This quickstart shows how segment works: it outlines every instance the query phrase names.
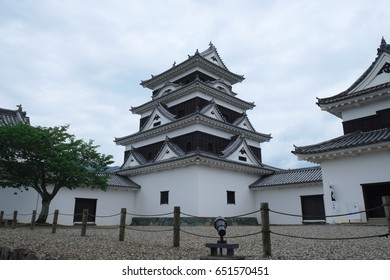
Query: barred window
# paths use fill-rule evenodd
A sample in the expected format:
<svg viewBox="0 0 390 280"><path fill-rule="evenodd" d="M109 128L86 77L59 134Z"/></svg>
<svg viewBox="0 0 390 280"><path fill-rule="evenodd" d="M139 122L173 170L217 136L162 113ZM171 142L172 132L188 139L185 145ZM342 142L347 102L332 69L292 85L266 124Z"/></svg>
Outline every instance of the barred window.
<svg viewBox="0 0 390 280"><path fill-rule="evenodd" d="M169 201L169 191L161 191L160 194L160 202L161 206L163 204L170 204L168 203Z"/></svg>

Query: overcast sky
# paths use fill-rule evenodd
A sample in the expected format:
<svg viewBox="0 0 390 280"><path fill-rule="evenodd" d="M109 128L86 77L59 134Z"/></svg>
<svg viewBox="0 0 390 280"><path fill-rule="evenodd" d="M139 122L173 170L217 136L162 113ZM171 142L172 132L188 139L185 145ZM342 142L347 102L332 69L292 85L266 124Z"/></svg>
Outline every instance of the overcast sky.
<svg viewBox="0 0 390 280"><path fill-rule="evenodd" d="M263 162L281 168L293 168L311 165L298 159L291 153L294 145L301 146L321 142L342 134L341 120L321 110L316 104L316 97L328 97L347 89L374 61L382 36L390 43L390 4L389 0L285 1L247 0L233 1L178 0L150 1L110 0L104 1L0 0L0 108L15 109L17 104L22 104L31 120L31 125L50 126L70 124L69 132L85 140L93 139L100 146L99 152L113 155L116 165L122 165L124 147L115 145L113 139L138 132L139 117L128 110L151 100L151 91L142 87L139 82L170 68L175 60L178 64L197 51L206 50L211 40L228 69L247 78L233 87L239 98L257 104L254 109L247 112L252 124L258 132L271 134L273 138L267 143L262 144Z"/></svg>

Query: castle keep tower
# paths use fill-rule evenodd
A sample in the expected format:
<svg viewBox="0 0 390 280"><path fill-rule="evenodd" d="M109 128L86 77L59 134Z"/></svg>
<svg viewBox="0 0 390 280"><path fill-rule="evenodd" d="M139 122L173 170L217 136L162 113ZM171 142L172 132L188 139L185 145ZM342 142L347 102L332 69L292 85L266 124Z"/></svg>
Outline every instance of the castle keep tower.
<svg viewBox="0 0 390 280"><path fill-rule="evenodd" d="M132 113L140 115L139 132L114 139L117 145L125 146L124 162L117 174L129 177L142 187L136 194L135 207L137 213L148 214L163 213L168 210L172 210L174 206L181 206L182 211L190 214L209 217L220 215L234 215L253 210L253 197L247 187L262 175L271 174L275 169L262 164L260 144L271 139L271 135L256 132L245 112L255 107L254 103L241 100L233 90L233 85L244 80L243 76L229 71L220 57L215 46L211 42L209 48L202 52L196 52L182 63L174 64L170 69L141 82L142 86L152 90L152 98L149 102L131 108Z"/></svg>

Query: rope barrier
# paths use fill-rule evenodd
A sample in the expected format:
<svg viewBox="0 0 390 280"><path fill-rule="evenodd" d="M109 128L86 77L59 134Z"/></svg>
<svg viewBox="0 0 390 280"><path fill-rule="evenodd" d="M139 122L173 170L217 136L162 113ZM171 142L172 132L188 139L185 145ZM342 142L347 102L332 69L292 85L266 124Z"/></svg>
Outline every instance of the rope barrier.
<svg viewBox="0 0 390 280"><path fill-rule="evenodd" d="M125 228L130 230L142 232L164 232L173 231L173 228L169 229L159 230L154 230L138 229L134 228L130 226L125 226Z"/></svg>
<svg viewBox="0 0 390 280"><path fill-rule="evenodd" d="M138 217L136 216L143 217L153 217L164 216L173 214L173 212L168 212L170 213L152 214L143 214L125 213L128 215ZM94 215L89 213L88 216L102 218L106 218L113 217L121 215L121 213L119 213L108 215ZM84 213L68 214L59 213L59 215L70 216L82 216L83 214Z"/></svg>
<svg viewBox="0 0 390 280"><path fill-rule="evenodd" d="M268 230L262 230L255 232L241 235L225 236L229 239L242 238L262 234L264 239L264 234L272 234L277 236L307 240L330 241L337 241L354 240L376 238L384 237L389 238L390 233L372 235L351 237L318 237L302 236L280 233ZM122 220L120 225L96 227L94 229L100 230L109 229L123 229L123 235L124 233L124 229L141 232L157 233L166 232L173 232L175 236L175 226L164 229L153 229L139 228L122 224ZM328 215L322 217L336 217L345 216L362 213L373 211L384 207L384 204L370 209L359 211L344 214ZM144 214L126 213L126 215L137 217L160 217L174 214L178 212L168 212L169 213L151 214ZM202 238L212 239L219 238L216 236L205 235L184 230L180 228L180 221L178 230L186 234ZM288 213L268 209L268 211L276 214L299 217L311 218L315 218L318 216L307 216ZM88 216L102 218L109 218L125 214L124 213L117 213L109 215L100 215L88 214ZM226 217L226 219L230 219L242 217L263 211L260 209L258 210L234 216ZM56 209L57 215L68 216L80 216L84 214L82 213L70 214L60 213ZM182 212L179 212L181 215L196 218L211 218L209 217L202 217ZM21 216L29 216L32 214L25 214L17 213ZM15 214L7 214L1 213L5 216L12 216ZM56 213L49 213L48 215L53 215ZM263 247L266 243L263 240ZM82 236L84 236L82 231Z"/></svg>
<svg viewBox="0 0 390 280"><path fill-rule="evenodd" d="M4 213L4 216L13 216L13 212L12 214L8 214Z"/></svg>
<svg viewBox="0 0 390 280"><path fill-rule="evenodd" d="M251 233L243 235L232 236L228 236L225 238L240 238L247 237L260 234L264 231L259 231L257 232Z"/></svg>
<svg viewBox="0 0 390 280"><path fill-rule="evenodd" d="M98 215L88 214L88 216L93 217L102 218L106 218L118 216L122 213L116 213L118 214L104 215Z"/></svg>
<svg viewBox="0 0 390 280"><path fill-rule="evenodd" d="M261 211L260 209L255 211L254 211L239 215L227 217L228 218L236 218L246 216L248 215L257 213Z"/></svg>
<svg viewBox="0 0 390 280"><path fill-rule="evenodd" d="M346 216L350 215L363 213L373 211L383 207L383 205L381 205L370 209L353 212L341 214L329 215L321 216L321 218L323 217L328 218L335 217ZM273 212L273 213L282 215L298 217L313 218L319 218L319 216L312 216L308 215L294 214L283 212L277 211L270 209L269 208L269 212Z"/></svg>
<svg viewBox="0 0 390 280"><path fill-rule="evenodd" d="M234 216L230 216L224 218L226 219L230 219L237 218L253 214L260 212L261 211L260 209L255 211L254 211L238 215ZM198 216L190 214L183 212L181 212L179 213L185 216L196 218L212 218L210 217Z"/></svg>
<svg viewBox="0 0 390 280"><path fill-rule="evenodd" d="M17 213L18 216L29 216L30 215L31 217L31 213L26 214L22 213Z"/></svg>
<svg viewBox="0 0 390 280"><path fill-rule="evenodd" d="M181 212L179 213L185 216L196 218L205 218L203 217L197 216L185 213L183 212Z"/></svg>
<svg viewBox="0 0 390 280"><path fill-rule="evenodd" d="M388 238L389 237L389 233L384 234L365 236L353 237L349 237L331 238L311 237L296 236L294 235L284 234L271 231L271 235L272 234L280 236L293 238L311 240L317 240L334 241L351 240L362 239L375 238L380 237L384 237Z"/></svg>
<svg viewBox="0 0 390 280"><path fill-rule="evenodd" d="M327 218L345 216L373 211L381 208L386 205L381 205L370 209L353 212L341 214L330 215L320 216ZM159 217L164 216L171 215L175 212L167 212L169 213L149 214L127 213L127 215L135 217ZM308 215L294 214L270 209L268 211L276 214L296 217L315 218L319 218L319 216L312 216ZM260 212L260 209L242 214L226 217L224 218L230 219L242 217ZM104 218L108 218L118 216L122 213L115 213L117 214L103 215L99 215L87 214L92 217ZM59 213L59 215L64 216L82 216L84 213ZM196 218L211 218L209 217L204 217L190 214L184 212L180 212L181 215ZM28 213L18 213L18 215L23 216L32 216ZM4 216L13 216L13 214L6 214L5 212ZM49 213L48 216L54 215L54 213Z"/></svg>
<svg viewBox="0 0 390 280"><path fill-rule="evenodd" d="M58 215L63 216L78 216L82 215L82 213L72 214L60 213L60 211Z"/></svg>
<svg viewBox="0 0 390 280"><path fill-rule="evenodd" d="M169 212L169 213L153 214L140 214L128 213L126 214L130 216L141 217L153 217L164 216L171 215L175 212Z"/></svg>
<svg viewBox="0 0 390 280"><path fill-rule="evenodd" d="M216 238L216 236L211 236L198 234L189 232L182 229L180 229L181 232L194 236L205 238Z"/></svg>

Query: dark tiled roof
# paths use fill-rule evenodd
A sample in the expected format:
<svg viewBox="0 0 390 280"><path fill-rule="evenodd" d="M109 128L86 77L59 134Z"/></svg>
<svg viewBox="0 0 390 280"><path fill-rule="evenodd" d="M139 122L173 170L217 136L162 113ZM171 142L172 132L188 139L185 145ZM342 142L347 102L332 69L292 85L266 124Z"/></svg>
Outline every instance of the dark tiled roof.
<svg viewBox="0 0 390 280"><path fill-rule="evenodd" d="M207 50L201 53L197 50L193 56L188 55L188 59L178 64L174 63L173 67L157 75L152 75L151 79L141 81L140 83L143 87L152 88L156 85L160 83L164 80L169 80L168 76L173 75L177 72L188 68L186 67L191 67L195 64L199 64L206 65L211 69L213 69L221 74L222 72L226 79L229 79L231 83L235 83L243 81L245 78L241 75L236 74L228 70L223 62L221 61L223 65L221 66L215 64L204 57L209 53Z"/></svg>
<svg viewBox="0 0 390 280"><path fill-rule="evenodd" d="M233 160L226 159L212 153L204 151L194 151L186 154L182 156L170 158L166 160L157 162L149 162L145 164L134 167L130 167L122 168L117 172L120 174L127 175L135 171L143 170L163 170L165 165L168 170L174 165L181 166L185 166L186 162L192 165L195 161L198 165L200 160L219 167L224 167L229 166L238 168L241 172L246 169L253 171L259 174L269 174L277 170L276 168L271 166L260 163L260 165L255 165Z"/></svg>
<svg viewBox="0 0 390 280"><path fill-rule="evenodd" d="M238 98L234 95L229 94L214 87L210 81L202 81L197 79L183 86L169 92L161 96L136 107L132 106L130 110L134 113L141 114L147 111L153 110L157 103L159 102L167 104L169 102L178 98L199 90L207 90L209 96L229 102L231 102L242 108L247 109L253 109L255 106L254 102L248 102Z"/></svg>
<svg viewBox="0 0 390 280"><path fill-rule="evenodd" d="M320 166L315 166L317 167L312 167L296 169L285 170L277 171L271 175L265 176L260 179L254 183L250 185L250 188L258 188L278 186L289 185L301 184L314 182L318 182L322 181L322 175Z"/></svg>
<svg viewBox="0 0 390 280"><path fill-rule="evenodd" d="M149 137L154 134L158 135L174 128L187 126L192 125L194 120L200 123L207 123L208 125L212 124L217 127L218 126L231 132L245 135L246 139L254 139L259 140L263 142L268 141L272 138L271 134L260 133L255 131L253 131L236 126L227 122L220 121L214 118L209 117L200 113L201 112L195 112L175 121L157 126L145 131L137 132L133 134L121 137L115 137L114 141L118 145L125 145L141 138Z"/></svg>
<svg viewBox="0 0 390 280"><path fill-rule="evenodd" d="M25 111L22 110L22 106L20 105L19 105L17 110L12 110L0 108L0 126L2 123L14 125L18 123L30 124L30 120Z"/></svg>
<svg viewBox="0 0 390 280"><path fill-rule="evenodd" d="M377 130L366 132L360 132L360 131L347 134L327 141L312 145L305 146L299 147L295 147L295 151L291 152L297 155L299 155L324 153L328 152L360 147L386 142L390 142L390 128L386 128L384 129Z"/></svg>
<svg viewBox="0 0 390 280"><path fill-rule="evenodd" d="M137 184L128 178L127 177L115 174L110 174L108 181L108 185L111 187L118 187L134 189L140 189L141 187Z"/></svg>
<svg viewBox="0 0 390 280"><path fill-rule="evenodd" d="M347 90L331 97L325 98L317 98L318 102L317 103L318 106L329 104L335 102L346 100L351 98L355 98L380 90L384 90L390 88L390 82L389 82L365 89L354 92L351 92L351 93Z"/></svg>

